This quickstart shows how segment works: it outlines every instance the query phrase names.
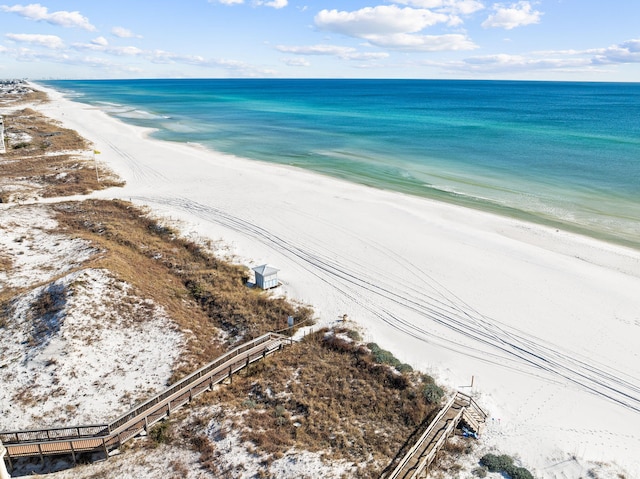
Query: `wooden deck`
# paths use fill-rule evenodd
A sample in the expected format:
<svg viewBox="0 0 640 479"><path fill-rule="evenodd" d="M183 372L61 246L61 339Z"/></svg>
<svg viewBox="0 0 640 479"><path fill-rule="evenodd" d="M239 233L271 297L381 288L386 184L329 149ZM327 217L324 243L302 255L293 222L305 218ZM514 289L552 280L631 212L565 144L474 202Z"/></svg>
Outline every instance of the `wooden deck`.
<svg viewBox="0 0 640 479"><path fill-rule="evenodd" d="M429 466L442 446L461 421L473 432L480 433L486 418L486 414L479 407L472 398L462 393L458 393L450 399L409 450L397 463L390 473L381 475L382 479L416 479L422 477L427 471Z"/></svg>
<svg viewBox="0 0 640 479"><path fill-rule="evenodd" d="M36 430L10 431L0 432L0 440L6 449L6 457L11 468L12 458L24 457L69 454L75 460L78 453L98 451L102 450L107 456L111 450L119 448L123 443L146 430L152 425L171 414L174 410L190 402L193 398L226 379L231 378L234 373L291 343L291 338L275 333L269 333L243 344L225 354L108 424L50 428Z"/></svg>

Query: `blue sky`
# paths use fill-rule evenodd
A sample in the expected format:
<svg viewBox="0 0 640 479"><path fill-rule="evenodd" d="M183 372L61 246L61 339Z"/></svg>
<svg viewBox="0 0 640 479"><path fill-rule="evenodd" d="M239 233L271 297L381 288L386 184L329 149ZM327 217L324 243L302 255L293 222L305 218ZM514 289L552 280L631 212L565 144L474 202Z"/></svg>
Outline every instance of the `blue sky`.
<svg viewBox="0 0 640 479"><path fill-rule="evenodd" d="M273 0L91 1L53 0L40 3L4 3L0 0L0 78L145 78L172 77L455 78L614 81L640 81L640 0L552 0L495 2L490 0L362 0L313 2L308 0Z"/></svg>

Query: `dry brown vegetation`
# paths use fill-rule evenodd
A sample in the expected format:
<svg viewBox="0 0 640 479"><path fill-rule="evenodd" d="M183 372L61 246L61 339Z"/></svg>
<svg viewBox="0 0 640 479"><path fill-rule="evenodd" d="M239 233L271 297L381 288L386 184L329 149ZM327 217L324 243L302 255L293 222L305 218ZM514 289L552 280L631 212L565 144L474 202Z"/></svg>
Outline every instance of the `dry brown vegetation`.
<svg viewBox="0 0 640 479"><path fill-rule="evenodd" d="M66 129L56 122L29 108L25 108L4 116L6 153L0 156L0 202L22 201L32 197L53 197L86 194L92 191L123 184L103 165L96 165L92 156L93 151L88 142L81 137L73 130Z"/></svg>
<svg viewBox="0 0 640 479"><path fill-rule="evenodd" d="M127 202L117 201L88 200L83 202L61 203L52 206L60 225L69 234L89 240L101 253L83 266L107 269L116 277L133 285L142 297L148 298L162 306L183 331L188 332L188 341L183 359L172 381L189 373L196 367L214 359L226 348L221 339L220 331L228 332L228 345L281 328L288 315L292 315L301 321L310 319L312 313L309 308L294 305L282 298L273 298L263 291L249 288L245 285L248 275L247 269L218 259L201 246L180 238L170 229L161 225Z"/></svg>
<svg viewBox="0 0 640 479"><path fill-rule="evenodd" d="M44 92L33 90L26 93L14 93L12 94L5 91L0 96L0 106L4 107L9 106L16 106L27 103L45 103L49 101L48 96Z"/></svg>
<svg viewBox="0 0 640 479"><path fill-rule="evenodd" d="M279 458L291 447L312 451L323 451L328 459L343 459L363 466L357 477L377 477L396 454L401 446L423 420L437 409L437 405L429 403L422 392L424 384L432 380L420 373L408 371L401 373L389 366L376 363L372 354L364 345L344 339L339 336L345 330L331 331L322 329L282 352L250 367L248 371L235 378L232 384L215 392L215 400L226 412L225 420L230 421L233 428L240 431L242 439L253 443L258 450L272 458Z"/></svg>

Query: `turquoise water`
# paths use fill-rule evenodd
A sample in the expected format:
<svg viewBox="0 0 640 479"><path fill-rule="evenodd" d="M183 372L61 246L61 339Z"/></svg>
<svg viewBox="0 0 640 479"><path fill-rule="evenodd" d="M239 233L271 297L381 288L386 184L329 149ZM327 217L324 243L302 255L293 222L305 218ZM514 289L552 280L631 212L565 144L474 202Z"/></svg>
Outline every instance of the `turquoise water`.
<svg viewBox="0 0 640 479"><path fill-rule="evenodd" d="M127 122L157 129L153 136L170 141L200 143L208 148L258 160L292 165L371 186L443 200L559 227L640 248L640 84L480 81L350 80L193 80L137 80L51 81L42 83L70 94L76 100L96 106Z"/></svg>

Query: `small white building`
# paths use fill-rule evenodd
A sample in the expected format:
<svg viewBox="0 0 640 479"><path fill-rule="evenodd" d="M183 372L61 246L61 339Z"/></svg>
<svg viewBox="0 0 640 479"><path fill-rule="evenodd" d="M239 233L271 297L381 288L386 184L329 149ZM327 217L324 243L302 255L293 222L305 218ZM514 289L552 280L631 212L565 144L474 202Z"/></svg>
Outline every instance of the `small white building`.
<svg viewBox="0 0 640 479"><path fill-rule="evenodd" d="M259 287L265 290L268 289L273 288L278 286L278 281L277 274L279 270L266 264L253 268L253 270L255 273L255 284Z"/></svg>

